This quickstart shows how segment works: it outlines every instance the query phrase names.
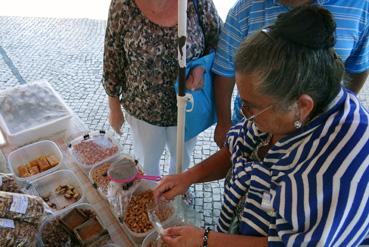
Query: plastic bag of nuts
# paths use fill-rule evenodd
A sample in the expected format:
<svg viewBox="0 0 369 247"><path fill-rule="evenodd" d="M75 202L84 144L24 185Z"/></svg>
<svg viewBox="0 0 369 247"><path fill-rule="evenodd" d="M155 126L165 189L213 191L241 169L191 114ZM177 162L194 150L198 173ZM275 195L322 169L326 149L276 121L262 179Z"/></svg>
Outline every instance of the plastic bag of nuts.
<svg viewBox="0 0 369 247"><path fill-rule="evenodd" d="M7 192L0 192L0 218L5 218L14 220L25 221L25 222L39 224L44 213L44 207L42 199L38 197L24 194L13 193Z"/></svg>
<svg viewBox="0 0 369 247"><path fill-rule="evenodd" d="M0 191L10 192L19 193L21 192L19 187L15 180L15 179L14 175L10 174L0 173Z"/></svg>
<svg viewBox="0 0 369 247"><path fill-rule="evenodd" d="M153 193L150 189L146 191L137 193L132 196L127 208L125 212L124 223L128 226L130 230L136 233L145 233L153 229L153 227L149 219L147 211L149 206L150 208L154 203ZM169 205L167 206L158 208L158 210L156 210L156 214L160 221L163 222L167 220L174 212L174 208Z"/></svg>
<svg viewBox="0 0 369 247"><path fill-rule="evenodd" d="M31 224L26 222L9 220L8 221L12 222L12 226L9 226L5 227L0 225L0 246L14 246L19 247L23 246L25 247L32 246L36 246L37 225ZM7 220L8 219L1 219L3 220Z"/></svg>

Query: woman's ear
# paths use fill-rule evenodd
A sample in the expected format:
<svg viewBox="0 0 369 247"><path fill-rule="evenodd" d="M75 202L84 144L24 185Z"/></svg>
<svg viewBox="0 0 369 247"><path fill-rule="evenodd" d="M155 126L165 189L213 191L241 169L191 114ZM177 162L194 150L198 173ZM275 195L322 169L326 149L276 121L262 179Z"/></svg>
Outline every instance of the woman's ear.
<svg viewBox="0 0 369 247"><path fill-rule="evenodd" d="M305 94L302 94L298 99L297 103L298 107L299 115L300 121L305 122L309 120L309 117L314 107L314 100L309 95Z"/></svg>

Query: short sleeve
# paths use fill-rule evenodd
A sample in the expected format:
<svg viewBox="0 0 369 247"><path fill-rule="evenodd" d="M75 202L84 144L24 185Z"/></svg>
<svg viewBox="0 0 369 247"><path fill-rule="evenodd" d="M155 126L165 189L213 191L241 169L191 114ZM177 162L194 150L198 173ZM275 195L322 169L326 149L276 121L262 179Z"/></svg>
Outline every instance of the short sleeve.
<svg viewBox="0 0 369 247"><path fill-rule="evenodd" d="M345 63L346 71L350 72L351 73L360 73L365 71L369 69L369 46L368 42L369 36L368 38L369 32L369 26L367 26L363 32L361 34L357 44L352 51L350 55L347 59Z"/></svg>
<svg viewBox="0 0 369 247"><path fill-rule="evenodd" d="M206 53L213 49L216 49L219 37L221 30L223 24L221 19L212 0L202 0L200 3L199 9L200 13L201 13L199 17L201 21L203 31L205 35L205 49Z"/></svg>
<svg viewBox="0 0 369 247"><path fill-rule="evenodd" d="M127 10L128 7L125 4L125 0L112 0L109 10L109 14L107 24L105 35L104 45L103 68L103 78L102 83L107 94L111 96L119 96L122 92L126 80L124 71L125 65L125 53L123 47L122 40L122 36L125 19L126 14L122 14L122 11Z"/></svg>
<svg viewBox="0 0 369 247"><path fill-rule="evenodd" d="M237 13L235 8L232 8L229 12L225 23L221 33L216 51L216 55L212 71L216 74L221 76L230 77L234 77L235 74L234 69L234 56L244 37L243 33L241 29L240 24Z"/></svg>

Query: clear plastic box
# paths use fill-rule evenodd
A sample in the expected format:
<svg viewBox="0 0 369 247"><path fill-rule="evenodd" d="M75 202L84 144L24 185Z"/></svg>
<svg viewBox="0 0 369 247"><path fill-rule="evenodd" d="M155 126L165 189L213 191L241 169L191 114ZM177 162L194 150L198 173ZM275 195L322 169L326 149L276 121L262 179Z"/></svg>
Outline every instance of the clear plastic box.
<svg viewBox="0 0 369 247"><path fill-rule="evenodd" d="M47 81L43 80L10 88L0 92L0 127L5 135L8 142L13 145L19 146L51 135L64 130L68 128L73 113L60 96Z"/></svg>
<svg viewBox="0 0 369 247"><path fill-rule="evenodd" d="M137 233L132 231L123 220L121 224L126 232L128 233L134 242L140 245L142 243L146 236L155 231L154 228L146 232L142 233ZM149 190L153 188L157 185L157 183L150 181L143 181L143 180L139 182L141 183L134 193L134 194L142 192ZM165 227L172 224L176 221L176 214L174 206L173 208L173 212L171 216L161 224Z"/></svg>
<svg viewBox="0 0 369 247"><path fill-rule="evenodd" d="M38 178L59 169L62 165L63 160L63 156L57 144L51 141L47 140L43 140L38 142L24 146L11 152L8 157L9 168L11 172L15 174L16 178L21 181L30 181ZM49 155L54 155L59 162L57 165L50 168L37 174L31 176L25 177L21 177L18 171L18 167L26 164L33 160L34 160L41 156L47 156Z"/></svg>
<svg viewBox="0 0 369 247"><path fill-rule="evenodd" d="M86 209L91 211L94 212L99 221L104 229L106 229L106 224L105 226L103 222L97 211L91 204L87 203L80 203L76 204L71 207L63 212L60 212L54 215L52 215L48 217L45 219L44 220L41 225L40 225L38 238L40 246L44 246L42 236L43 231L44 227L52 221L52 220L59 219L59 220L69 213L74 209Z"/></svg>
<svg viewBox="0 0 369 247"><path fill-rule="evenodd" d="M56 203L57 209L55 209L48 207L50 211L56 213L60 213L64 212L73 206L84 201L84 190L81 184L76 176L72 171L63 169L64 170L59 170L39 178L31 182L30 189L31 193L32 193L43 198L48 197L49 202ZM55 191L57 187L62 185L70 185L74 187L76 191L80 194L80 197L74 201L66 199L62 194L58 195Z"/></svg>
<svg viewBox="0 0 369 247"><path fill-rule="evenodd" d="M89 170L93 167L97 165L101 164L118 157L120 151L120 147L117 141L109 134L102 130L100 131L93 131L83 136L81 136L75 139L68 145L68 149L70 153L79 166L85 170Z"/></svg>

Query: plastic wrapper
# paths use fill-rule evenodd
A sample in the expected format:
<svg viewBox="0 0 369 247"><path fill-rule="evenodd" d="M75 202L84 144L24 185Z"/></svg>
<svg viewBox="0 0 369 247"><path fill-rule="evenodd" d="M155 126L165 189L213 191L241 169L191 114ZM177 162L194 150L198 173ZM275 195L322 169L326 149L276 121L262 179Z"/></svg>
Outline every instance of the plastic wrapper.
<svg viewBox="0 0 369 247"><path fill-rule="evenodd" d="M13 221L14 224L14 228L10 227L1 227L0 225L0 246L6 246L23 247L36 246L36 242L37 228L35 225L25 222L19 221Z"/></svg>
<svg viewBox="0 0 369 247"><path fill-rule="evenodd" d="M17 133L29 129L31 129L41 124L53 121L70 115L70 111L66 107L47 82L46 81L34 83L22 85L5 90L0 93L0 115L1 115L9 133Z"/></svg>
<svg viewBox="0 0 369 247"><path fill-rule="evenodd" d="M4 218L14 220L22 221L30 223L39 224L44 213L44 207L43 202L41 198L29 195L16 193L4 192L0 192L0 218Z"/></svg>
<svg viewBox="0 0 369 247"><path fill-rule="evenodd" d="M140 170L137 165L137 163L132 159L122 156L117 160L113 162L109 167L106 172L106 178L109 182L106 191L106 195L104 189L98 186L99 191L105 195L110 204L113 211L120 221L123 222L126 207L127 208L132 195L141 185L141 180L136 180L129 183L118 183L109 180L111 178L119 180L125 177L127 173L134 171ZM90 179L96 184L93 174L95 169L90 170ZM94 168L98 169L99 165Z"/></svg>
<svg viewBox="0 0 369 247"><path fill-rule="evenodd" d="M19 187L17 183L13 174L8 174L0 173L0 191L8 192L19 193L21 192Z"/></svg>

